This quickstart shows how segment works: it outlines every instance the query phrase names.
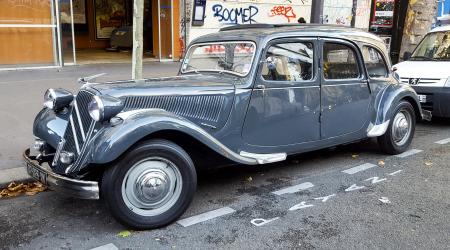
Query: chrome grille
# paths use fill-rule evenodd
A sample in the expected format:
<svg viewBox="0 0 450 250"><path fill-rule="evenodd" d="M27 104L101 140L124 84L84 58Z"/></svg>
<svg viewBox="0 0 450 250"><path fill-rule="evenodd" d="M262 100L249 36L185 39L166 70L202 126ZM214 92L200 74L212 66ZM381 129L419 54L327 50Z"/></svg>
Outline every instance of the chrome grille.
<svg viewBox="0 0 450 250"><path fill-rule="evenodd" d="M89 132L95 123L91 118L88 111L88 105L93 95L92 93L82 90L78 94L74 100L71 110L69 121L64 135L65 144L60 150L74 153L74 163L76 163L83 150L84 143L89 138ZM68 166L61 163L58 158L53 166L53 170L58 173L65 173L65 171Z"/></svg>
<svg viewBox="0 0 450 250"><path fill-rule="evenodd" d="M126 98L124 106L125 106L124 111L139 109L156 108L163 109L167 111L175 113L175 114L189 118L212 122L218 122L222 108L225 102L225 97L220 95L211 95L207 96L134 96Z"/></svg>
<svg viewBox="0 0 450 250"><path fill-rule="evenodd" d="M431 84L439 82L442 79L436 78L414 78L412 79L417 79L417 83L415 84ZM400 78L400 80L402 83L406 83L409 84L410 78Z"/></svg>

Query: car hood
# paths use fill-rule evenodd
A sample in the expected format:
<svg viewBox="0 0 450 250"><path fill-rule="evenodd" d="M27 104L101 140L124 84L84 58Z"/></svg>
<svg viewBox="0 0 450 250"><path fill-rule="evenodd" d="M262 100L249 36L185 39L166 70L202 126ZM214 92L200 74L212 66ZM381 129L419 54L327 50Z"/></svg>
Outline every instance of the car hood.
<svg viewBox="0 0 450 250"><path fill-rule="evenodd" d="M144 79L140 81L121 81L92 84L86 84L84 88L89 89L93 89L99 95L107 95L122 99L124 106L123 112L142 109L163 109L167 111L183 117L212 132L216 132L225 125L231 111L235 95L235 84L241 84L241 79L230 75L219 74L209 75L196 74L171 77Z"/></svg>
<svg viewBox="0 0 450 250"><path fill-rule="evenodd" d="M171 95L200 94L213 91L216 92L233 90L235 89L234 85L240 83L240 79L232 76L223 74L211 75L194 74L192 75L187 75L168 77L151 78L143 80L135 80L117 81L101 83L89 83L84 87L94 89L103 95L108 95L119 98L126 96Z"/></svg>
<svg viewBox="0 0 450 250"><path fill-rule="evenodd" d="M450 61L405 61L393 66L397 68L397 72L401 78L421 78L446 79L450 76L450 72L448 70L450 67Z"/></svg>

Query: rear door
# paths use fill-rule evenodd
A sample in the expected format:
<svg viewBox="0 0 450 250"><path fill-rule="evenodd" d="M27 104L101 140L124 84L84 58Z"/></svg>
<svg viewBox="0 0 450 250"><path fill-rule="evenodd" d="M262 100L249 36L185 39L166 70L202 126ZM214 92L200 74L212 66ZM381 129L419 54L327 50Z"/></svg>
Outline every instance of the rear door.
<svg viewBox="0 0 450 250"><path fill-rule="evenodd" d="M317 53L319 52L317 38L290 38L288 39L277 39L269 44L262 60L253 91L243 130L243 138L246 143L259 146L272 146L287 145L320 140L320 78L317 73L318 67Z"/></svg>
<svg viewBox="0 0 450 250"><path fill-rule="evenodd" d="M369 120L370 91L367 79L362 66L362 59L358 48L351 43L342 40L334 39L325 39L321 41L322 47L322 53L321 110L322 115L321 122L321 138L325 139L340 136L361 130Z"/></svg>

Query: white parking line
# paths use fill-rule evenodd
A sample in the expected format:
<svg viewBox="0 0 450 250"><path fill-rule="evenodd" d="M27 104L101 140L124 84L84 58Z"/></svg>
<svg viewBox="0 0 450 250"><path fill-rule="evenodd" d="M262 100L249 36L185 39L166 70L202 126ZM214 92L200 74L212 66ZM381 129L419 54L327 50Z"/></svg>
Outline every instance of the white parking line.
<svg viewBox="0 0 450 250"><path fill-rule="evenodd" d="M304 182L306 183L303 183L285 188L277 191L272 192L273 194L278 195L289 194L298 192L303 190L308 189L315 186L313 184L309 182Z"/></svg>
<svg viewBox="0 0 450 250"><path fill-rule="evenodd" d="M361 165L342 171L343 172L349 174L354 174L358 172L366 170L377 166L375 165L370 163L366 163Z"/></svg>
<svg viewBox="0 0 450 250"><path fill-rule="evenodd" d="M401 154L395 155L396 157L403 158L419 153L423 151L423 150L416 149L413 149L406 151Z"/></svg>
<svg viewBox="0 0 450 250"><path fill-rule="evenodd" d="M109 243L109 244L104 245L94 248L90 249L93 250L118 250L118 246L117 248L113 243Z"/></svg>
<svg viewBox="0 0 450 250"><path fill-rule="evenodd" d="M177 221L177 223L183 226L184 227L186 227L202 222L212 219L229 214L230 214L235 212L235 210L229 207L224 207L219 209L218 209L207 212L197 215L183 219Z"/></svg>
<svg viewBox="0 0 450 250"><path fill-rule="evenodd" d="M446 138L448 139L439 140L441 141L437 141L434 143L442 145L450 143L450 138Z"/></svg>

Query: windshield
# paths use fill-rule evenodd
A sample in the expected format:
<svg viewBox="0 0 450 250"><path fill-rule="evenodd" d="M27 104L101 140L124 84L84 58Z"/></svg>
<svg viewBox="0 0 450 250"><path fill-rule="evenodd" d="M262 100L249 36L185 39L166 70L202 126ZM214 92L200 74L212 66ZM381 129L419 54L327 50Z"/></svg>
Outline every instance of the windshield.
<svg viewBox="0 0 450 250"><path fill-rule="evenodd" d="M255 44L251 42L222 42L218 43L199 44L191 46L183 63L181 70L182 73L195 72L200 72L204 71L209 72L221 72L234 74L239 76L243 76L247 75L251 68L255 52Z"/></svg>
<svg viewBox="0 0 450 250"><path fill-rule="evenodd" d="M423 40L419 45L412 55L410 60L450 60L450 31L443 31L441 32L435 32L427 34Z"/></svg>

